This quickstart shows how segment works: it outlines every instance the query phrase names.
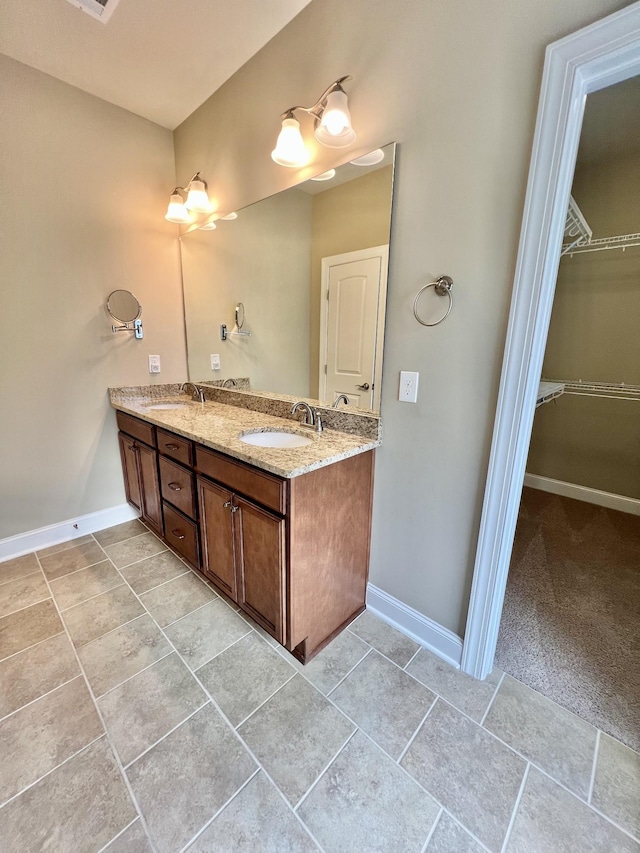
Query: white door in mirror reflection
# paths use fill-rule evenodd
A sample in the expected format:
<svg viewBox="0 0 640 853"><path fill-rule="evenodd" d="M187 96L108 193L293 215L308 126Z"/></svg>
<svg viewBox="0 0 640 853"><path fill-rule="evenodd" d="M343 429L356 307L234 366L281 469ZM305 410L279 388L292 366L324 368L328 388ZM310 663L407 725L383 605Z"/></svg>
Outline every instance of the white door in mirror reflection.
<svg viewBox="0 0 640 853"><path fill-rule="evenodd" d="M384 245L328 257L322 259L322 286L320 348L320 398L331 403L341 394L347 395L351 404L363 409L379 409L384 319L386 299L386 279L388 247Z"/></svg>

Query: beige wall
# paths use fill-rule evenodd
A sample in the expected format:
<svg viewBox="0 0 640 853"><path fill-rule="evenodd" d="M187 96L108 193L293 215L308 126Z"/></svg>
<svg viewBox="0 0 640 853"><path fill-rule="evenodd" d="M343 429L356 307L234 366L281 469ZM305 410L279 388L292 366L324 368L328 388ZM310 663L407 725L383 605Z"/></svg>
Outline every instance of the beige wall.
<svg viewBox="0 0 640 853"><path fill-rule="evenodd" d="M320 329L321 263L322 258L366 248L388 244L390 236L390 221L393 168L388 166L313 196L311 263L311 330ZM311 372L310 376L311 396L315 398L319 396L319 336L317 332L310 340L311 352Z"/></svg>
<svg viewBox="0 0 640 853"><path fill-rule="evenodd" d="M311 103L334 78L349 73L355 78L347 85L358 141L349 158L394 140L398 143L382 402L385 441L377 457L371 569L371 582L456 632L464 629L475 552L542 67L546 44L627 4L614 0L571 0L562 4L548 0L404 0L403 4L350 0L315 0L175 132L177 179L183 181L200 168L223 209L234 209L299 181L301 174L278 166L269 159L279 128L279 114L291 104ZM446 322L434 329L421 327L410 309L416 290L443 272L455 279L455 307ZM420 395L416 406L397 402L398 370L420 370ZM324 148L308 172L330 168L334 152ZM311 124L303 117L307 137Z"/></svg>
<svg viewBox="0 0 640 853"><path fill-rule="evenodd" d="M552 378L640 385L640 336L637 331L640 314L640 247L623 251L604 251L567 256L561 260L545 356L543 376ZM640 402L578 397L568 395L537 410L527 465L527 472L640 499ZM596 238L640 231L640 157L587 165L577 170L572 191Z"/></svg>
<svg viewBox="0 0 640 853"><path fill-rule="evenodd" d="M178 247L175 228L163 220L168 190L175 179L171 134L166 130L0 55L0 159L3 202L0 206L0 257L2 261L2 310L0 314L0 436L0 539L122 503L125 499L116 437L115 418L106 398L108 385L148 383L147 354L161 354L163 371L156 381L179 381L186 373ZM145 339L137 342L130 333L113 335L103 307L106 295L115 288L130 288L142 303Z"/></svg>
<svg viewBox="0 0 640 853"><path fill-rule="evenodd" d="M303 192L291 191L264 200L241 211L236 221L219 223L215 232L194 231L181 237L181 241L190 378L195 381L249 376L252 388L309 397L309 343L311 224L312 198ZM220 324L225 323L231 333L234 323L234 308L239 301L245 306L245 325L252 333L250 337L230 335L225 343L220 340ZM213 352L221 355L221 371L211 372L210 356Z"/></svg>

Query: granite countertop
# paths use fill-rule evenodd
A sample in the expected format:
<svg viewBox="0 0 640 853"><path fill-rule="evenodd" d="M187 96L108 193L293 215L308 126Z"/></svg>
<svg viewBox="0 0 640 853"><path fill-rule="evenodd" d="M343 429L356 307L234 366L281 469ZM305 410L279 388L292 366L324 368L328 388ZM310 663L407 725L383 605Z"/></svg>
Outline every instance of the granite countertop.
<svg viewBox="0 0 640 853"><path fill-rule="evenodd" d="M322 433L300 428L296 421L207 400L204 404L193 400L185 394L163 398L151 398L147 396L125 397L111 395L111 405L116 409L193 440L201 444L284 478L292 478L378 447L381 440L362 437L325 428ZM311 439L311 444L295 448L273 448L254 446L240 441L240 435L250 432L275 430L291 432ZM158 404L185 403L182 407L175 409L151 409Z"/></svg>

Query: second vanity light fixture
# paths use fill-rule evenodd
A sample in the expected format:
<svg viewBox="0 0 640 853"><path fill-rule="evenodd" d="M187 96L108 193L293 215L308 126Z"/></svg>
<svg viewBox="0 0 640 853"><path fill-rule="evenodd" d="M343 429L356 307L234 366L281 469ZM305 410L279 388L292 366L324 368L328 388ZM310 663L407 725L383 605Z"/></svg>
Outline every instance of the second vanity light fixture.
<svg viewBox="0 0 640 853"><path fill-rule="evenodd" d="M298 168L305 165L309 159L300 130L300 125L295 116L295 111L301 111L314 116L315 138L326 147L341 148L351 145L356 140L356 135L351 125L351 119L346 95L342 84L352 79L350 76L344 76L332 83L311 107L294 106L282 113L282 127L274 150L271 155L272 159L280 165L293 168Z"/></svg>
<svg viewBox="0 0 640 853"><path fill-rule="evenodd" d="M207 184L198 171L192 178L186 188L178 186L172 192L165 219L171 222L179 224L189 224L192 220L192 213L207 214L212 213L212 206L209 199ZM187 192L186 200L182 197L181 192Z"/></svg>

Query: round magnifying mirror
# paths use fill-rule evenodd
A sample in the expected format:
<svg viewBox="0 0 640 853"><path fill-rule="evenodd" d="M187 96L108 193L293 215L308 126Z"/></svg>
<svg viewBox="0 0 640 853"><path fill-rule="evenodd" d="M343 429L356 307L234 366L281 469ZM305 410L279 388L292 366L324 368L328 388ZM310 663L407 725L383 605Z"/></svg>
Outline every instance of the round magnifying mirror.
<svg viewBox="0 0 640 853"><path fill-rule="evenodd" d="M112 318L118 322L123 324L130 323L139 318L141 313L141 308L140 304L136 298L131 292L122 289L118 289L109 294L106 304L107 310Z"/></svg>
<svg viewBox="0 0 640 853"><path fill-rule="evenodd" d="M235 319L238 330L242 329L244 324L245 316L244 306L241 302L236 305L235 314Z"/></svg>

